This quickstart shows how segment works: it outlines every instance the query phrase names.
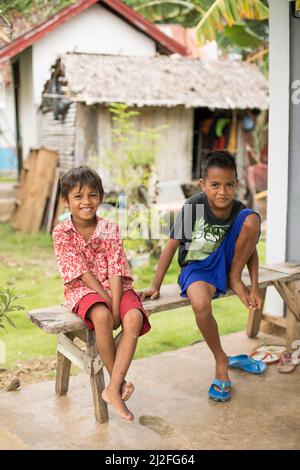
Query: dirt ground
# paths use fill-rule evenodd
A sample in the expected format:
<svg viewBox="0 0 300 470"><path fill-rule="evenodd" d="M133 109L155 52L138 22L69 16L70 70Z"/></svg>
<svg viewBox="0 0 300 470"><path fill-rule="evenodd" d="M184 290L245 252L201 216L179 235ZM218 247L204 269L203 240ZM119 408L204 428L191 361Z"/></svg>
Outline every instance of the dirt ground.
<svg viewBox="0 0 300 470"><path fill-rule="evenodd" d="M28 361L18 361L17 365L13 368L7 369L0 369L0 391L12 391L21 387L22 388L30 384L36 383L55 378L56 366L56 358L54 357L41 358Z"/></svg>

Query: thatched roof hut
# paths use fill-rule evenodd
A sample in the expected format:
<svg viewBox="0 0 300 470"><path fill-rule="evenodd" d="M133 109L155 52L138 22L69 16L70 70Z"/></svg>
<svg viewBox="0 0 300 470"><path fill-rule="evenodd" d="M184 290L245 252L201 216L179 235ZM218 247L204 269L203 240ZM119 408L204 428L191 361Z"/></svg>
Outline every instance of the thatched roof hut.
<svg viewBox="0 0 300 470"><path fill-rule="evenodd" d="M60 67L67 83L64 92L72 98L90 104L101 103L122 102L132 106L161 106L172 107L182 105L187 108L206 107L224 109L249 109L253 108L268 109L268 82L256 65L227 59L216 61L204 61L197 59L188 59L177 56L139 57L128 57L70 53L63 55L56 67Z"/></svg>
<svg viewBox="0 0 300 470"><path fill-rule="evenodd" d="M268 81L255 65L227 59L211 62L174 56L140 57L132 57L69 53L61 56L53 67L51 77L44 87L41 118L41 143L50 149L59 150L62 168L67 169L74 165L84 162L96 164L100 171L110 143L110 135L113 124L108 108L111 103L120 102L139 109L137 128L166 126L156 150L156 160L157 172L161 180L177 180L181 183L198 176L202 156L204 152L211 149L215 143L211 139L213 132L203 137L201 127L204 121L209 117L214 123L219 117L227 119L227 134L221 143L227 147L230 133L238 158L238 167L242 178L244 146L242 120L250 111L268 109Z"/></svg>

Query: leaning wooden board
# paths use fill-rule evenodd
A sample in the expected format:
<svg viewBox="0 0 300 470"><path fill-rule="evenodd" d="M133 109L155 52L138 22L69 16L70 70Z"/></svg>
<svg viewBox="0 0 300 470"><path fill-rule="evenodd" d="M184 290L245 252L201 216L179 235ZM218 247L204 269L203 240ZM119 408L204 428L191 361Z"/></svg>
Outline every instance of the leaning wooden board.
<svg viewBox="0 0 300 470"><path fill-rule="evenodd" d="M27 158L23 164L23 168L22 168L19 187L18 191L16 195L16 206L13 214L10 221L14 228L19 229L22 221L22 215L21 204L25 201L25 197L29 192L31 179L35 179L33 177L35 169L35 166L37 158L38 150L32 149L29 154Z"/></svg>
<svg viewBox="0 0 300 470"><path fill-rule="evenodd" d="M14 226L23 232L28 233L36 233L40 229L47 201L50 195L55 175L55 171L58 164L59 156L57 152L42 148L37 152L37 156L33 159L28 172L26 180L26 188L21 190L22 199L19 206L15 219Z"/></svg>

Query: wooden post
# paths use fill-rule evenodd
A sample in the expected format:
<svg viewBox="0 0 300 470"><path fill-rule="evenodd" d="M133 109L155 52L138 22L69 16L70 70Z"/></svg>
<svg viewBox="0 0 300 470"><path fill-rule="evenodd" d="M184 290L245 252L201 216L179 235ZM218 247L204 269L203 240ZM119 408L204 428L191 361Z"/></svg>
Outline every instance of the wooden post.
<svg viewBox="0 0 300 470"><path fill-rule="evenodd" d="M249 310L248 322L247 327L247 333L248 337L253 338L251 337L256 337L259 331L262 315L264 304L266 293L266 288L260 290L263 300L262 304L262 308L260 309L253 310Z"/></svg>
<svg viewBox="0 0 300 470"><path fill-rule="evenodd" d="M237 196L239 200L244 201L246 200L247 185L244 174L244 170L246 165L245 138L245 134L243 128L241 117L242 116L238 116L237 127L237 142L236 159L237 171L238 175L239 183L237 190Z"/></svg>
<svg viewBox="0 0 300 470"><path fill-rule="evenodd" d="M108 411L107 404L102 398L102 391L104 390L105 386L103 368L100 369L96 374L92 365L91 382L94 404L95 415L97 420L101 423L108 422ZM87 352L93 360L98 356L98 353L95 342L95 334L94 330L86 330L87 346Z"/></svg>
<svg viewBox="0 0 300 470"><path fill-rule="evenodd" d="M65 357L62 353L58 352L57 353L57 364L56 381L56 385L55 389L57 394L61 396L67 394L68 390L70 373L71 363L71 361Z"/></svg>
<svg viewBox="0 0 300 470"><path fill-rule="evenodd" d="M286 344L287 348L290 348L292 343L295 339L300 339L300 309L297 313L298 319L296 317L295 312L292 312L287 305L287 314L286 323L287 327L286 332ZM300 297L300 281L292 281L286 284L293 293L295 298L299 302L297 302L299 306L300 302L299 301Z"/></svg>

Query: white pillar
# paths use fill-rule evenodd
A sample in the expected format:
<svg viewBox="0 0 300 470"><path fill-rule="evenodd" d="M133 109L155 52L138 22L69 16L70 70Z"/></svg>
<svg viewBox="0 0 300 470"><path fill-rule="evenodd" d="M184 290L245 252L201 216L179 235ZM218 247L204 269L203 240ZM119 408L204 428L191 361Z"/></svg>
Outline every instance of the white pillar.
<svg viewBox="0 0 300 470"><path fill-rule="evenodd" d="M270 18L270 69L270 101L269 124L269 147L268 170L268 194L267 217L267 242L266 247L267 263L279 263L286 261L287 214L288 190L288 167L289 145L289 107L290 49L289 12L289 0L269 0ZM266 311L271 314L280 315L283 311L283 302L273 287L272 289L268 289Z"/></svg>

